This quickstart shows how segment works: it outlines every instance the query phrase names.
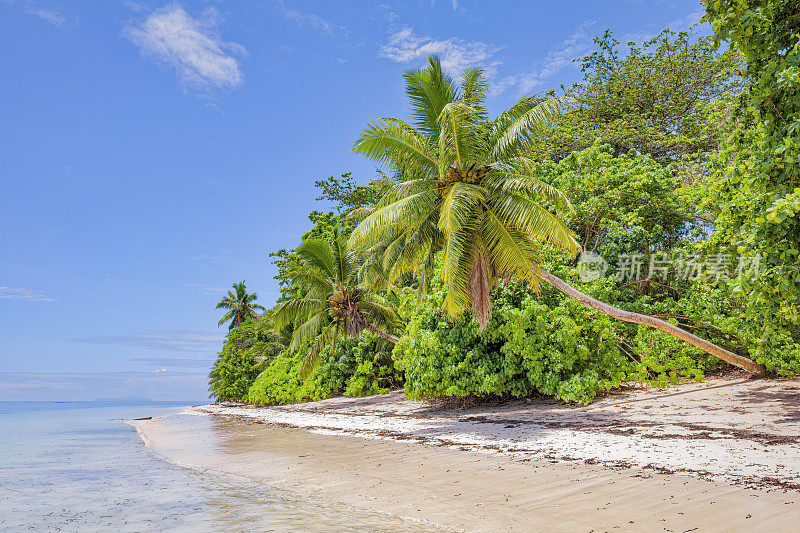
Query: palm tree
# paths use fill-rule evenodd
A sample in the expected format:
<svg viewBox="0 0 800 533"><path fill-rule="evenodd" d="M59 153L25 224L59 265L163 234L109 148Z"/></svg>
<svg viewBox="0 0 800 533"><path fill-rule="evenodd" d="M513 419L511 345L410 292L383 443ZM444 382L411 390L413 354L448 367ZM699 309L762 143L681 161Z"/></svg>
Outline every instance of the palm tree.
<svg viewBox="0 0 800 533"><path fill-rule="evenodd" d="M414 126L396 118L384 118L367 126L357 138L353 150L379 163L389 164L402 178L352 232L349 245L382 254L394 280L410 272L418 272L422 291L436 252L443 251L442 275L447 291L443 310L452 318L471 310L483 329L491 316L490 292L497 278L514 278L528 283L534 290L542 279L578 301L621 320L651 326L675 336L726 361L754 373L764 373L764 367L654 317L627 312L588 297L541 268L540 249L545 243L574 255L581 251L573 233L550 209L572 210L567 198L555 188L533 177L534 161L527 155L532 142L546 131L551 120L568 101L559 98L541 99L525 97L491 121L484 104L488 84L480 69L465 69L459 87L443 72L439 59L431 56L428 67L405 75L414 121Z"/></svg>
<svg viewBox="0 0 800 533"><path fill-rule="evenodd" d="M297 325L292 334L290 349L296 350L310 343L310 348L303 362L303 373L307 373L318 362L320 350L330 342L334 351L340 332L356 338L365 329L394 344L399 339L378 328L375 324L393 325L396 318L394 311L386 305L382 298L369 293L360 282L359 271L362 264L358 257L346 248L346 240L337 230L334 240L330 242L320 239L308 239L296 249L298 263L291 273L293 282L301 289L302 295L281 303L271 311L274 330L281 331L291 325Z"/></svg>
<svg viewBox="0 0 800 533"><path fill-rule="evenodd" d="M264 307L258 304L251 303L257 299L256 293L248 294L245 285L245 281L233 284L233 291L228 291L228 294L216 305L215 309L229 309L218 323L218 327L230 320L229 331L237 327L247 320L255 320L259 317L257 311L266 312Z"/></svg>

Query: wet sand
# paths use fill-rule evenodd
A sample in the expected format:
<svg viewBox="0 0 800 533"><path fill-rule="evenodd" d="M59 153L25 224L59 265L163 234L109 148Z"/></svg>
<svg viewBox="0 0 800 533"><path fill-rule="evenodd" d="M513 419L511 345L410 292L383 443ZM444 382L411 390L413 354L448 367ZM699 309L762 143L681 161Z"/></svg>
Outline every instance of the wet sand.
<svg viewBox="0 0 800 533"><path fill-rule="evenodd" d="M800 504L798 447L800 384L796 381L748 381L735 376L661 391L639 390L607 397L590 406L574 408L550 402L518 402L492 406L452 408L409 401L397 393L362 399L341 398L278 408L206 406L180 416L136 422L141 434L152 450L184 466L239 475L308 497L401 517L449 531L794 531L800 521Z"/></svg>

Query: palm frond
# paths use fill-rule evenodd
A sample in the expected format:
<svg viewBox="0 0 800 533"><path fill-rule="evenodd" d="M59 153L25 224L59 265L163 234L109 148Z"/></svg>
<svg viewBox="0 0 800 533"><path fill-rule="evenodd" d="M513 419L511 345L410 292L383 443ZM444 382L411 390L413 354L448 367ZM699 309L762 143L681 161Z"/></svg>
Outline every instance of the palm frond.
<svg viewBox="0 0 800 533"><path fill-rule="evenodd" d="M483 153L485 149L484 133L480 116L480 110L460 101L456 101L446 105L440 114L439 119L440 134L438 140L439 159L438 164L438 172L441 176L450 168L465 168L468 161L472 163L483 159Z"/></svg>
<svg viewBox="0 0 800 533"><path fill-rule="evenodd" d="M518 194L505 193L496 195L492 201L492 208L497 215L504 223L520 230L532 238L541 242L546 242L574 255L580 251L580 246L575 238L575 234L557 217L537 202Z"/></svg>
<svg viewBox="0 0 800 533"><path fill-rule="evenodd" d="M437 120L443 107L457 98L457 92L452 79L442 70L440 58L433 56L428 59L428 68L414 71L404 75L406 83L406 92L411 103L412 111L416 126L422 133L433 140L438 136Z"/></svg>
<svg viewBox="0 0 800 533"><path fill-rule="evenodd" d="M315 268L329 275L334 275L336 271L336 262L330 246L324 239L310 239L303 242L295 251L301 264Z"/></svg>
<svg viewBox="0 0 800 533"><path fill-rule="evenodd" d="M489 158L493 161L499 161L520 153L528 143L532 141L534 136L550 125L559 112L561 108L575 100L565 97L554 97L538 102L529 97L525 97L496 119L489 134L491 149Z"/></svg>
<svg viewBox="0 0 800 533"><path fill-rule="evenodd" d="M469 271L473 262L473 254L478 244L474 238L476 228L478 222L477 217L473 217L459 226L454 232L445 234L445 241L442 271L442 277L447 289L444 302L444 309L450 318L455 318L469 309L469 298L468 285Z"/></svg>
<svg viewBox="0 0 800 533"><path fill-rule="evenodd" d="M376 162L401 167L411 167L419 169L434 176L438 169L434 148L422 135L404 122L394 119L385 119L378 122L372 122L359 134L354 144L353 151L362 155Z"/></svg>
<svg viewBox="0 0 800 533"><path fill-rule="evenodd" d="M295 285L307 292L308 295L322 299L334 289L330 282L330 278L322 271L315 267L309 266L305 266L301 268L293 269L291 273L292 280Z"/></svg>
<svg viewBox="0 0 800 533"><path fill-rule="evenodd" d="M298 320L306 320L308 316L319 313L327 307L327 301L322 299L315 299L304 297L284 301L277 305L272 311L271 319L276 330L282 330L293 323Z"/></svg>
<svg viewBox="0 0 800 533"><path fill-rule="evenodd" d="M290 348L293 350L297 350L309 341L317 337L328 324L327 315L327 311L323 310L311 316L296 329L293 333Z"/></svg>
<svg viewBox="0 0 800 533"><path fill-rule="evenodd" d="M469 217L474 211L475 206L484 201L486 197L486 190L482 187L478 185L461 182L455 182L449 189L445 195L441 203L438 227L447 234L451 234L464 225Z"/></svg>
<svg viewBox="0 0 800 533"><path fill-rule="evenodd" d="M513 226L506 223L500 216L487 206L486 215L483 220L480 230L483 239L486 243L486 249L488 257L495 270L498 277L515 278L527 283L534 288L538 288L538 265L541 260L536 246L530 237Z"/></svg>
<svg viewBox="0 0 800 533"><path fill-rule="evenodd" d="M361 247L368 246L377 242L377 234L389 227L399 224L408 226L425 219L435 207L436 201L436 194L432 191L423 191L400 200L377 210L362 221L353 231L347 244L352 247Z"/></svg>
<svg viewBox="0 0 800 533"><path fill-rule="evenodd" d="M533 169L524 163L517 162L513 163L501 163L493 165L490 172L485 179L484 183L487 188L498 189L508 192L520 192L546 199L555 207L571 212L573 208L567 196L559 189L536 178L531 175Z"/></svg>
<svg viewBox="0 0 800 533"><path fill-rule="evenodd" d="M462 74L461 91L460 100L473 108L476 112L476 117L481 121L486 120L488 114L485 107L486 98L489 88L488 80L485 76L483 70L479 68L466 68Z"/></svg>
<svg viewBox="0 0 800 533"><path fill-rule="evenodd" d="M218 323L218 327L223 325L227 321L232 319L235 315L235 311L232 310L225 313Z"/></svg>

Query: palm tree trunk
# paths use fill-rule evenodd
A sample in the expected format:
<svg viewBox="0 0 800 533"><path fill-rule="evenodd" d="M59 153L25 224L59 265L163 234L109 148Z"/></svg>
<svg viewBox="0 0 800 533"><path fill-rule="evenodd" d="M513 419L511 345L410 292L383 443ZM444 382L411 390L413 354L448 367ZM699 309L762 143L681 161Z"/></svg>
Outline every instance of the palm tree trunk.
<svg viewBox="0 0 800 533"><path fill-rule="evenodd" d="M653 317L623 310L597 300L577 290L556 276L544 270L540 270L540 277L564 294L585 305L612 317L626 322L645 325L663 331L729 363L753 374L762 375L766 373L765 367L747 358L733 353L671 324L663 320Z"/></svg>
<svg viewBox="0 0 800 533"><path fill-rule="evenodd" d="M380 337L392 343L397 343L399 339L389 334L384 332L371 324L367 322L365 325L366 328Z"/></svg>

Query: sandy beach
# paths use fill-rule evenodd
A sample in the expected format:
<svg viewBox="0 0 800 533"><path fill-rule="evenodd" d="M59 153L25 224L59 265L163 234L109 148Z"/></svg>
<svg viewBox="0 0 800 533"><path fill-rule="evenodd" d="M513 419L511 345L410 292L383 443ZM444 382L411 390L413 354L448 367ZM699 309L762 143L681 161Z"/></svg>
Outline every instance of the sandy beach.
<svg viewBox="0 0 800 533"><path fill-rule="evenodd" d="M135 422L146 445L163 457L182 466L243 476L309 498L402 518L412 524L461 531L791 531L800 519L800 380L751 380L735 374L666 389L631 389L611 394L587 406L577 407L544 400L519 401L486 405L425 403L409 400L400 392L365 398L339 398L297 405L259 408L235 404L197 406L177 416Z"/></svg>

